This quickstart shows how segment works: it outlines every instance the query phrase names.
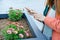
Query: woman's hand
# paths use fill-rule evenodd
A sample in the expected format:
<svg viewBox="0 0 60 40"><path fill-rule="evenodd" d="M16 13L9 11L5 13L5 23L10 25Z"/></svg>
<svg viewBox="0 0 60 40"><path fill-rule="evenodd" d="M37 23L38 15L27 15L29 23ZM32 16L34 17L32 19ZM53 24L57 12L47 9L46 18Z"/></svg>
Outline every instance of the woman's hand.
<svg viewBox="0 0 60 40"><path fill-rule="evenodd" d="M36 20L40 21L44 21L45 18L46 17L41 14L35 14L33 15Z"/></svg>
<svg viewBox="0 0 60 40"><path fill-rule="evenodd" d="M39 14L35 11L31 9L27 8L25 8L29 13L31 15L37 20L40 21L44 21L45 18L46 17L41 14Z"/></svg>
<svg viewBox="0 0 60 40"><path fill-rule="evenodd" d="M37 12L33 10L26 7L25 8L29 13L29 14L33 15L38 13Z"/></svg>

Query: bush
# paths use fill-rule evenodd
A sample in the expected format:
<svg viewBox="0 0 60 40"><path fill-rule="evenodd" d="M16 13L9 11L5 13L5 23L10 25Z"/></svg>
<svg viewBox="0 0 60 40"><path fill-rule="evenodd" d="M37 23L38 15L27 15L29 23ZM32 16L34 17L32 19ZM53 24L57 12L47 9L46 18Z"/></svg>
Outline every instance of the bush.
<svg viewBox="0 0 60 40"><path fill-rule="evenodd" d="M9 10L8 17L9 15L9 20L14 21L18 21L22 18L23 12L22 14L22 10L16 9L15 10L12 8L10 8Z"/></svg>
<svg viewBox="0 0 60 40"><path fill-rule="evenodd" d="M23 29L20 29L18 30L17 26L13 24L11 24L5 27L4 29L2 29L2 34L3 34L3 36L4 36L5 40L16 40L16 39L20 39L21 40L21 38L24 38L25 37L25 34ZM21 36L20 34L22 34ZM20 35L20 36L19 35ZM22 37L23 36L23 37Z"/></svg>

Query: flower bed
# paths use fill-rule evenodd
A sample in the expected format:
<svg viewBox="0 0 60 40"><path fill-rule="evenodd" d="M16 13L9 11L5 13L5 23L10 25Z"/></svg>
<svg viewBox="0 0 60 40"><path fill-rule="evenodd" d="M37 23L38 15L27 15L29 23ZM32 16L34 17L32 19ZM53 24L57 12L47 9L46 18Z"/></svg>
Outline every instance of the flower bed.
<svg viewBox="0 0 60 40"><path fill-rule="evenodd" d="M32 36L31 32L30 32L28 24L27 24L26 20L24 18L21 20L17 22L13 22L8 20L8 19L0 19L0 28L2 31L5 37L9 37L9 35L13 35L12 33L14 33L14 36L12 36L12 38L15 37L14 39L19 38L20 35L20 38L31 38ZM16 36L15 36L16 33ZM3 29L3 30L2 29ZM8 36L7 35L8 35ZM11 36L10 36L11 37Z"/></svg>
<svg viewBox="0 0 60 40"><path fill-rule="evenodd" d="M33 37L30 31L29 26L25 18L22 17L23 15L20 10L16 9L18 10L12 10L14 9L10 8L8 16L10 16L6 19L0 19L0 28L2 35L2 39L5 38L3 39L10 40L14 40L24 38L22 39L27 38L32 38Z"/></svg>
<svg viewBox="0 0 60 40"><path fill-rule="evenodd" d="M25 20L25 22L23 24L25 29L25 25L29 25L27 27L29 30L30 33L29 34L31 33L31 36L29 37L22 38L22 39L20 38L20 36L19 36L19 39L13 39L13 40L20 40L21 39L21 40L47 40L46 36L42 34L41 31L38 29L37 25L34 22L31 18L26 11L24 11L23 16L21 20L19 19L19 21L23 22L22 20ZM4 14L0 14L0 40L3 40L4 38L2 35L3 34L1 31L2 31L2 29L5 29L5 27L9 26L10 24L9 23L11 23L12 22L12 20L10 20L8 19L8 14L6 14L4 13ZM15 21L16 22L19 24L18 21ZM15 24L13 20L13 24ZM25 24L25 22L27 23ZM2 18L4 18L2 19ZM7 25L7 24L9 24ZM7 19L6 18L7 18ZM7 21L8 20L8 21ZM25 25L24 24L25 24ZM16 26L16 25L15 26ZM26 29L27 30L27 29ZM16 30L15 30L16 31ZM7 32L7 31L6 31ZM20 34L21 35L21 34Z"/></svg>

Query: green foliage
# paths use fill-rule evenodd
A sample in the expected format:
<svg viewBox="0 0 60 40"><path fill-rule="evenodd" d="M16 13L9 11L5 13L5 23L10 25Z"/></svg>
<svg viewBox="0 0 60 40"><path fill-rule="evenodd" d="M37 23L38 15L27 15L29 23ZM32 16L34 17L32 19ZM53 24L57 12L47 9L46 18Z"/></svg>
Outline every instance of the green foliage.
<svg viewBox="0 0 60 40"><path fill-rule="evenodd" d="M17 26L13 24L8 25L9 28L15 28L13 29L17 30Z"/></svg>
<svg viewBox="0 0 60 40"><path fill-rule="evenodd" d="M18 21L22 18L23 12L22 14L22 10L16 9L15 10L11 8L9 11L9 14L8 15L10 20L13 21Z"/></svg>
<svg viewBox="0 0 60 40"><path fill-rule="evenodd" d="M25 39L26 37L26 36L23 29L20 28L19 31L16 25L12 24L11 24L7 26L3 29L2 30L3 35L5 38L5 40L15 40L19 39L21 40L21 38L19 36L19 34L23 34ZM12 33L13 34L8 34L7 31L9 28L12 28L19 33L16 34Z"/></svg>

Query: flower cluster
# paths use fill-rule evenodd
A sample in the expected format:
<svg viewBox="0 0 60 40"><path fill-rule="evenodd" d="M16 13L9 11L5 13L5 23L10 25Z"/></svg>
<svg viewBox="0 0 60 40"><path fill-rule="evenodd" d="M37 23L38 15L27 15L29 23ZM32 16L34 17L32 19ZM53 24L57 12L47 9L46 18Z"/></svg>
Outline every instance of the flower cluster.
<svg viewBox="0 0 60 40"><path fill-rule="evenodd" d="M22 18L23 12L22 14L22 10L18 9L13 9L12 6L9 10L8 14L9 18L9 20L14 21L18 21Z"/></svg>
<svg viewBox="0 0 60 40"><path fill-rule="evenodd" d="M6 38L7 34L9 38L6 39L11 39L21 38L25 38L30 37L30 31L28 30L24 30L24 26L20 24L21 25L16 25L20 23L17 22L12 22L12 24L8 25L3 31L3 32L5 36ZM6 33L4 33L4 32L5 32ZM12 37L13 38L11 38L11 37Z"/></svg>
<svg viewBox="0 0 60 40"><path fill-rule="evenodd" d="M19 33L12 28L9 28L7 31L8 34L12 34L13 33L15 34Z"/></svg>

